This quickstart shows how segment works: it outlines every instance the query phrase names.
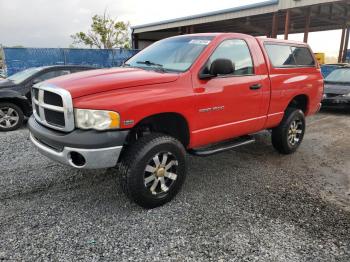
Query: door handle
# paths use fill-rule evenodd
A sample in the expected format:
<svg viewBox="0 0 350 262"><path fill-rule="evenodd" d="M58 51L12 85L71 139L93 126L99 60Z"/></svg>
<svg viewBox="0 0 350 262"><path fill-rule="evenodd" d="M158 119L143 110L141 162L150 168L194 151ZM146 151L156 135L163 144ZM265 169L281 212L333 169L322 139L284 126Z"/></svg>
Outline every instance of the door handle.
<svg viewBox="0 0 350 262"><path fill-rule="evenodd" d="M262 86L262 85L258 83L259 84L254 84L250 86L250 89L253 90L257 90L261 88Z"/></svg>
<svg viewBox="0 0 350 262"><path fill-rule="evenodd" d="M205 87L196 87L195 89L194 87L194 92L197 93L201 93L205 92L206 88L205 90Z"/></svg>

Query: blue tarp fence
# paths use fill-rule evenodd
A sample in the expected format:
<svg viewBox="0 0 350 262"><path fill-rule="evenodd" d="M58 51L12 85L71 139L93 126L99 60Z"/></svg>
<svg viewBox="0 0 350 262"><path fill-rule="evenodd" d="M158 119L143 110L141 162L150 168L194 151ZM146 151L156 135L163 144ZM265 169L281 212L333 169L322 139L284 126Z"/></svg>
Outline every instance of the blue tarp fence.
<svg viewBox="0 0 350 262"><path fill-rule="evenodd" d="M15 73L31 67L35 67L53 65L85 65L103 68L108 67L114 67L122 65L123 62L138 52L138 50L122 49L81 49L59 48L10 48L4 47L3 51L5 68L7 76L9 76Z"/></svg>

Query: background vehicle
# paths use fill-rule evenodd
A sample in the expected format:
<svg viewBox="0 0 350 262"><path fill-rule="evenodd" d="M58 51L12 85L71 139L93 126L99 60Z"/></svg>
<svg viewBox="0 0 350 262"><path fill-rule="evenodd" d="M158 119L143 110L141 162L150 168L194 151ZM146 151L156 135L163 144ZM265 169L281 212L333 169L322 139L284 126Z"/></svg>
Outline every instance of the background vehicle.
<svg viewBox="0 0 350 262"><path fill-rule="evenodd" d="M337 63L333 64L325 64L321 65L321 72L324 78L325 78L333 71L339 68L348 67L350 67L350 64L346 63Z"/></svg>
<svg viewBox="0 0 350 262"><path fill-rule="evenodd" d="M187 167L186 151L198 156L206 156L254 142L253 134L265 129L272 129L272 144L282 155L295 152L303 140L305 129L305 116L318 112L323 92L323 79L312 52L305 43L257 38L242 34L226 33L177 36L162 40L141 51L126 62L124 68L99 70L61 77L36 85L33 89L34 112L28 123L31 140L41 153L56 161L78 168L100 168L113 167L119 162L122 188L129 197L143 207L152 208L170 201L180 189L185 179ZM53 97L44 103L39 102L39 96Z"/></svg>
<svg viewBox="0 0 350 262"><path fill-rule="evenodd" d="M327 106L328 105L350 105L350 67L345 67L334 70L325 78L325 87L323 99L322 103Z"/></svg>
<svg viewBox="0 0 350 262"><path fill-rule="evenodd" d="M32 114L31 101L31 94L30 90L33 85L40 82L56 77L81 71L90 70L95 68L84 66L48 66L42 67L30 68L15 74L5 79L0 80L0 131L10 131L21 127L24 117L28 117Z"/></svg>

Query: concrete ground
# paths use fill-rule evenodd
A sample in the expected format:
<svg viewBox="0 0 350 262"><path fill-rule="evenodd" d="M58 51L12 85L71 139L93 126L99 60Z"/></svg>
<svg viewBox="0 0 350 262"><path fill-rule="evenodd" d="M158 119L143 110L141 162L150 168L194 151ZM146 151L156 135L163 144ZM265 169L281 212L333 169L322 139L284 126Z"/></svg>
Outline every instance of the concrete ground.
<svg viewBox="0 0 350 262"><path fill-rule="evenodd" d="M297 154L282 156L275 152L271 145L268 131L258 135L257 143L213 156L205 158L190 157L189 174L182 191L171 203L153 210L145 210L131 203L123 194L117 181L117 174L113 170L91 171L80 171L54 163L39 154L29 141L27 129L0 134L0 260L58 260L71 261L75 260L152 261L300 261L350 261L350 110L333 110L323 112L308 119L307 133L304 141Z"/></svg>

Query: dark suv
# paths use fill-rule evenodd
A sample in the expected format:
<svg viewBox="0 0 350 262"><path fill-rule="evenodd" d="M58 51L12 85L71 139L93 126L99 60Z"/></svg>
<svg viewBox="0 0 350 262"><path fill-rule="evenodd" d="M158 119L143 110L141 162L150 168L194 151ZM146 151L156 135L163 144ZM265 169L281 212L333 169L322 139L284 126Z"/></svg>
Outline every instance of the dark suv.
<svg viewBox="0 0 350 262"><path fill-rule="evenodd" d="M23 123L24 118L30 116L32 112L31 101L31 87L35 84L56 77L77 72L94 69L93 67L72 65L73 66L65 65L54 66L50 66L31 68L25 70L17 73L5 79L0 79L0 131L11 131L19 128Z"/></svg>

